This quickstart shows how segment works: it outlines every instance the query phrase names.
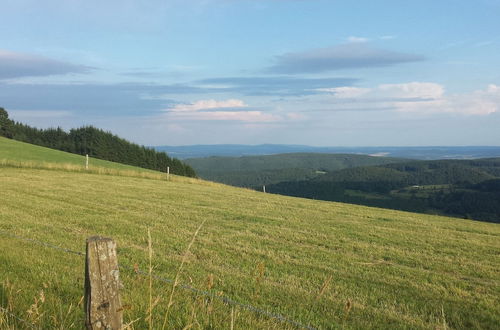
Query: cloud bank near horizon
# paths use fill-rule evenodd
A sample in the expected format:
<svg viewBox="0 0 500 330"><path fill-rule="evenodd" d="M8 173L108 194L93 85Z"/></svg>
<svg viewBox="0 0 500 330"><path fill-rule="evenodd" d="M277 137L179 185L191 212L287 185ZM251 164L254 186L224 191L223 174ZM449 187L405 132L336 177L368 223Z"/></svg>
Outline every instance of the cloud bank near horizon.
<svg viewBox="0 0 500 330"><path fill-rule="evenodd" d="M85 74L95 70L95 68L88 66L73 64L68 62L51 59L43 56L29 54L9 51L0 49L0 79L9 79L27 77L34 77L60 75L71 74Z"/></svg>
<svg viewBox="0 0 500 330"><path fill-rule="evenodd" d="M362 40L348 43L326 48L315 49L301 52L292 52L275 57L275 64L268 68L265 72L276 74L299 74L322 73L346 69L366 68L392 66L398 64L422 61L426 59L424 56L393 51L375 48L367 43Z"/></svg>
<svg viewBox="0 0 500 330"><path fill-rule="evenodd" d="M396 84L383 84L370 88L346 87L324 88L317 91L332 95L329 99L330 104L340 109L346 108L354 110L357 108L364 109L368 107L374 110L391 110L403 113L415 113L429 115L442 113L466 115L478 115L482 116L500 112L500 87L492 83L484 89L460 94L449 94L445 92L445 87L439 84L430 82L411 82Z"/></svg>
<svg viewBox="0 0 500 330"><path fill-rule="evenodd" d="M207 100L200 100L187 104L177 104L170 108L166 109L166 116L175 120L204 121L221 121L258 122L272 122L280 120L280 117L275 115L255 110L241 110L249 107L244 101L237 99L231 99L218 101L213 99Z"/></svg>

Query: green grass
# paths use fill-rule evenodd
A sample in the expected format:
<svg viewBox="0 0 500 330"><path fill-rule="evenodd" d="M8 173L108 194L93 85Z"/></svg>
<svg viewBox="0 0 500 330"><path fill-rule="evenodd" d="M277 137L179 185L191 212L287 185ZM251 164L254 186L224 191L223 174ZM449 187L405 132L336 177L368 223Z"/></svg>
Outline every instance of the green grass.
<svg viewBox="0 0 500 330"><path fill-rule="evenodd" d="M85 157L80 155L74 154L52 149L34 145L18 141L0 137L0 160L14 161L19 162L30 162L40 164L46 163L63 165L73 165L81 167L83 169L85 166ZM89 162L89 168L100 168L122 170L144 171L153 172L154 171L103 160L90 157Z"/></svg>
<svg viewBox="0 0 500 330"><path fill-rule="evenodd" d="M494 224L335 203L301 199L262 193L194 180L165 181L161 179L91 173L68 170L14 167L8 165L0 166L0 232L36 239L70 249L83 252L86 238L96 234L114 238L117 244L123 284L122 299L126 306L125 321L132 322L135 329L147 328L149 279L130 270L135 264L145 272L148 266L147 229L152 233L154 274L173 279L185 254L185 263L179 278L181 283L288 316L298 322L322 329L341 328L428 328L493 329L500 325L500 227ZM0 234L0 328L22 328L23 324L3 312L2 308L43 328L81 328L84 258ZM235 328L288 329L294 326L177 287L168 323L170 328L230 329L232 314ZM153 312L154 329L162 324L172 285L154 280L152 295L160 300ZM194 233L202 221L206 221L189 252L184 254ZM7 158L1 148L0 159Z"/></svg>

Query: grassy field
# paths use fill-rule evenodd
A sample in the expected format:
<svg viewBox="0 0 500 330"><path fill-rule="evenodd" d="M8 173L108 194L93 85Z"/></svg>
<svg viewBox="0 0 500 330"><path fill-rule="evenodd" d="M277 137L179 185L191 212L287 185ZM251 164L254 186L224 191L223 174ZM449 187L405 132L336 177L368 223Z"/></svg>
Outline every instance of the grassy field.
<svg viewBox="0 0 500 330"><path fill-rule="evenodd" d="M73 168L78 167L84 170L85 164L85 157L80 155L60 151L48 148L38 146L18 141L0 137L0 161L17 162L21 162L25 164L30 163L35 164L38 166L42 165L56 167L54 164L58 165L62 165ZM94 169L98 168L103 169L108 169L137 171L156 172L149 170L122 164L94 158L89 158L89 165L90 169Z"/></svg>
<svg viewBox="0 0 500 330"><path fill-rule="evenodd" d="M0 170L0 328L15 329L27 326L10 315L27 320L40 328L82 328L83 257L18 239L12 235L41 241L84 253L85 238L96 234L113 238L117 241L125 308L125 320L132 328L141 329L149 327L149 277L133 272L134 268L148 271L148 228L152 237L154 274L171 280L179 273L180 283L211 293L212 297L180 287L176 287L166 323L168 328L237 329L247 328L292 329L296 326L218 299L224 297L284 316L301 324L320 329L345 328L495 329L500 323L500 227L494 224L265 194L191 179L167 181L163 178L124 176L117 171L108 175L61 169L25 168L5 163ZM153 294L152 329L162 328L173 284L154 279ZM0 145L0 160L22 154L22 150L6 152ZM197 228L203 224L189 252L187 247ZM183 270L178 271L184 259Z"/></svg>

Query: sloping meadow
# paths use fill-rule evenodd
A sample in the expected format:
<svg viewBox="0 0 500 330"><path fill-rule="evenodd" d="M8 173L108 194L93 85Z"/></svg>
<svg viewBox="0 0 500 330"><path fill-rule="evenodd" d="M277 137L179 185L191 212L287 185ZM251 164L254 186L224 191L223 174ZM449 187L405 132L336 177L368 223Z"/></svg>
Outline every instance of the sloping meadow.
<svg viewBox="0 0 500 330"><path fill-rule="evenodd" d="M4 166L0 170L0 327L20 328L27 327L20 318L40 328L82 328L84 257L67 251L84 253L85 238L95 235L110 237L117 241L125 322L131 328L215 328L262 328L291 329L305 327L322 329L339 328L493 328L500 324L498 308L500 304L500 227L494 224L280 196L196 181L167 181L163 178L148 178ZM149 242L154 252L149 260ZM151 277L148 270L150 260L153 266ZM177 276L179 285L171 283Z"/></svg>

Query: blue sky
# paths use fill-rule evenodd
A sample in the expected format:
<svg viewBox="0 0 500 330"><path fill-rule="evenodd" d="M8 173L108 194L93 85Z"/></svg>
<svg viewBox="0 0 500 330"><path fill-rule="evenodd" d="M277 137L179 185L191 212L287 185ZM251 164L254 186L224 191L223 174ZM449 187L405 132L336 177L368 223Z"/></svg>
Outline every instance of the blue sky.
<svg viewBox="0 0 500 330"><path fill-rule="evenodd" d="M341 146L422 145L500 145L500 0L447 1L228 0L99 1L91 0L1 0L0 5L0 105L8 110L13 119L41 127L60 126L67 129L89 124L105 129L138 143L150 145L174 145L236 143L250 144L273 143Z"/></svg>

